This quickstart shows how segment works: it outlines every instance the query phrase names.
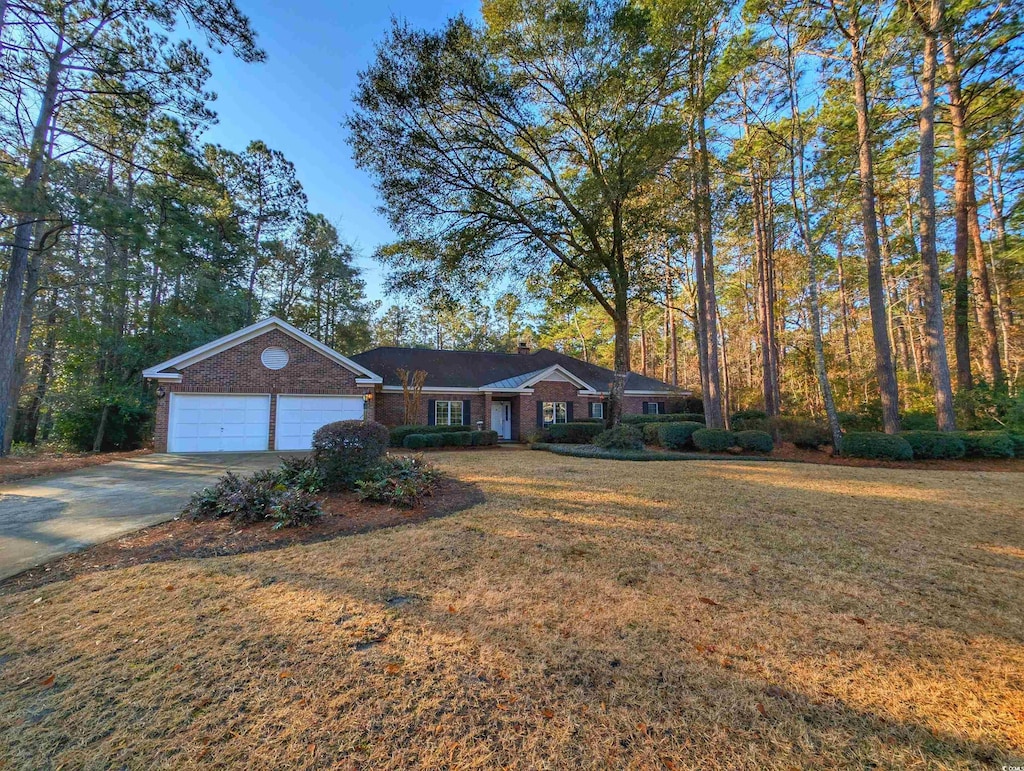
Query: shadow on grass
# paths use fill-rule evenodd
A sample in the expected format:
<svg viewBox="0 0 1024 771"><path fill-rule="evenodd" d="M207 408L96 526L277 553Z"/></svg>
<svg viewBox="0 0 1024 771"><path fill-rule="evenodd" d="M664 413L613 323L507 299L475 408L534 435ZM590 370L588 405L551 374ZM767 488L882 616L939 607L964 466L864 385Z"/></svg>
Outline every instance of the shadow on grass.
<svg viewBox="0 0 1024 771"><path fill-rule="evenodd" d="M484 502L485 498L478 485L447 477L440 482L437 491L414 508L400 509L358 501L353 493L329 498L324 502L325 516L315 525L274 530L269 522L238 526L228 520L194 521L182 518L158 524L62 557L0 581L0 594L12 593L70 579L87 573L119 569L144 564L186 559L202 559L276 550L296 545L315 543L443 517L462 511Z"/></svg>

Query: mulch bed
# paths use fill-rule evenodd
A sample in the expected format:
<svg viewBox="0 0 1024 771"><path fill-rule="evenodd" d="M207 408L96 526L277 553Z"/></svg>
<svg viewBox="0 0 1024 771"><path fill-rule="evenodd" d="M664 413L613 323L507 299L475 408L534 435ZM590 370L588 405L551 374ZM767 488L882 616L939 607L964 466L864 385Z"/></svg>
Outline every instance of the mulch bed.
<svg viewBox="0 0 1024 771"><path fill-rule="evenodd" d="M184 518L158 524L66 556L0 581L0 594L12 593L70 579L85 573L119 569L141 564L191 558L207 558L278 549L298 544L312 543L389 527L420 522L464 510L484 501L484 496L477 486L449 477L442 477L432 495L413 508L399 509L358 500L354 493L332 494L321 499L324 516L316 525L273 530L271 522L237 526L228 520L192 521Z"/></svg>
<svg viewBox="0 0 1024 771"><path fill-rule="evenodd" d="M122 452L90 453L44 453L28 456L7 456L0 459L0 483L50 474L69 471L152 453L147 449Z"/></svg>

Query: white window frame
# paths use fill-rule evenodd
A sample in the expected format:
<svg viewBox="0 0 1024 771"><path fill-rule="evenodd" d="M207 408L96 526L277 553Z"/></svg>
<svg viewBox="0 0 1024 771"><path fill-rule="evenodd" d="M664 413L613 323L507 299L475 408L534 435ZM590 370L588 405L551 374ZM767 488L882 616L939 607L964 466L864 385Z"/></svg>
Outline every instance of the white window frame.
<svg viewBox="0 0 1024 771"><path fill-rule="evenodd" d="M643 410L644 410L643 414L648 415L655 415L660 414L660 406L658 402L644 402ZM651 412L649 411L648 407L653 407L655 411Z"/></svg>
<svg viewBox="0 0 1024 771"><path fill-rule="evenodd" d="M557 423L568 423L568 415L567 402L542 402L542 421L544 426L551 425ZM549 421L549 405L551 418ZM558 416L561 411L561 417Z"/></svg>
<svg viewBox="0 0 1024 771"><path fill-rule="evenodd" d="M590 405L590 418L604 419L604 406L603 402L592 402Z"/></svg>
<svg viewBox="0 0 1024 771"><path fill-rule="evenodd" d="M435 425L444 426L465 425L463 421L464 420L463 411L464 405L462 400L437 400L435 403ZM453 410L452 405L458 405L458 422L453 422ZM444 420L442 423L442 405L443 407Z"/></svg>

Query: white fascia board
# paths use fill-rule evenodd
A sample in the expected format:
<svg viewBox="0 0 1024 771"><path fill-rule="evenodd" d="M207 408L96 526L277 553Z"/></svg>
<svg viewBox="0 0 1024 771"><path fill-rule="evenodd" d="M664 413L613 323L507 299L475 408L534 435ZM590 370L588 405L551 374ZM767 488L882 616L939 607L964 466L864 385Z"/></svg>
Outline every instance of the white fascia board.
<svg viewBox="0 0 1024 771"><path fill-rule="evenodd" d="M189 366L256 337L262 334L270 328L274 327L305 344L358 375L368 384L382 384L382 378L281 319L272 316L159 364L143 371L143 376L147 378L160 379L175 375L164 371L172 368L179 369Z"/></svg>
<svg viewBox="0 0 1024 771"><path fill-rule="evenodd" d="M559 364L555 364L538 373L521 384L521 387L525 388L543 380L550 375L557 372L574 384L583 392L594 393L594 389L587 383Z"/></svg>

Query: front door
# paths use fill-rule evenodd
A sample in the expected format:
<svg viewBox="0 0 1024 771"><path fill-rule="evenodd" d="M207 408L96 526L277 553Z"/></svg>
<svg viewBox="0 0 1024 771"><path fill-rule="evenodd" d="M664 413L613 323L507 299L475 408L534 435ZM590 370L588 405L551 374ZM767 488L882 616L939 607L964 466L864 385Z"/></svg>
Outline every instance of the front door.
<svg viewBox="0 0 1024 771"><path fill-rule="evenodd" d="M511 402L492 402L491 419L491 429L498 433L499 439L506 440L511 440Z"/></svg>

